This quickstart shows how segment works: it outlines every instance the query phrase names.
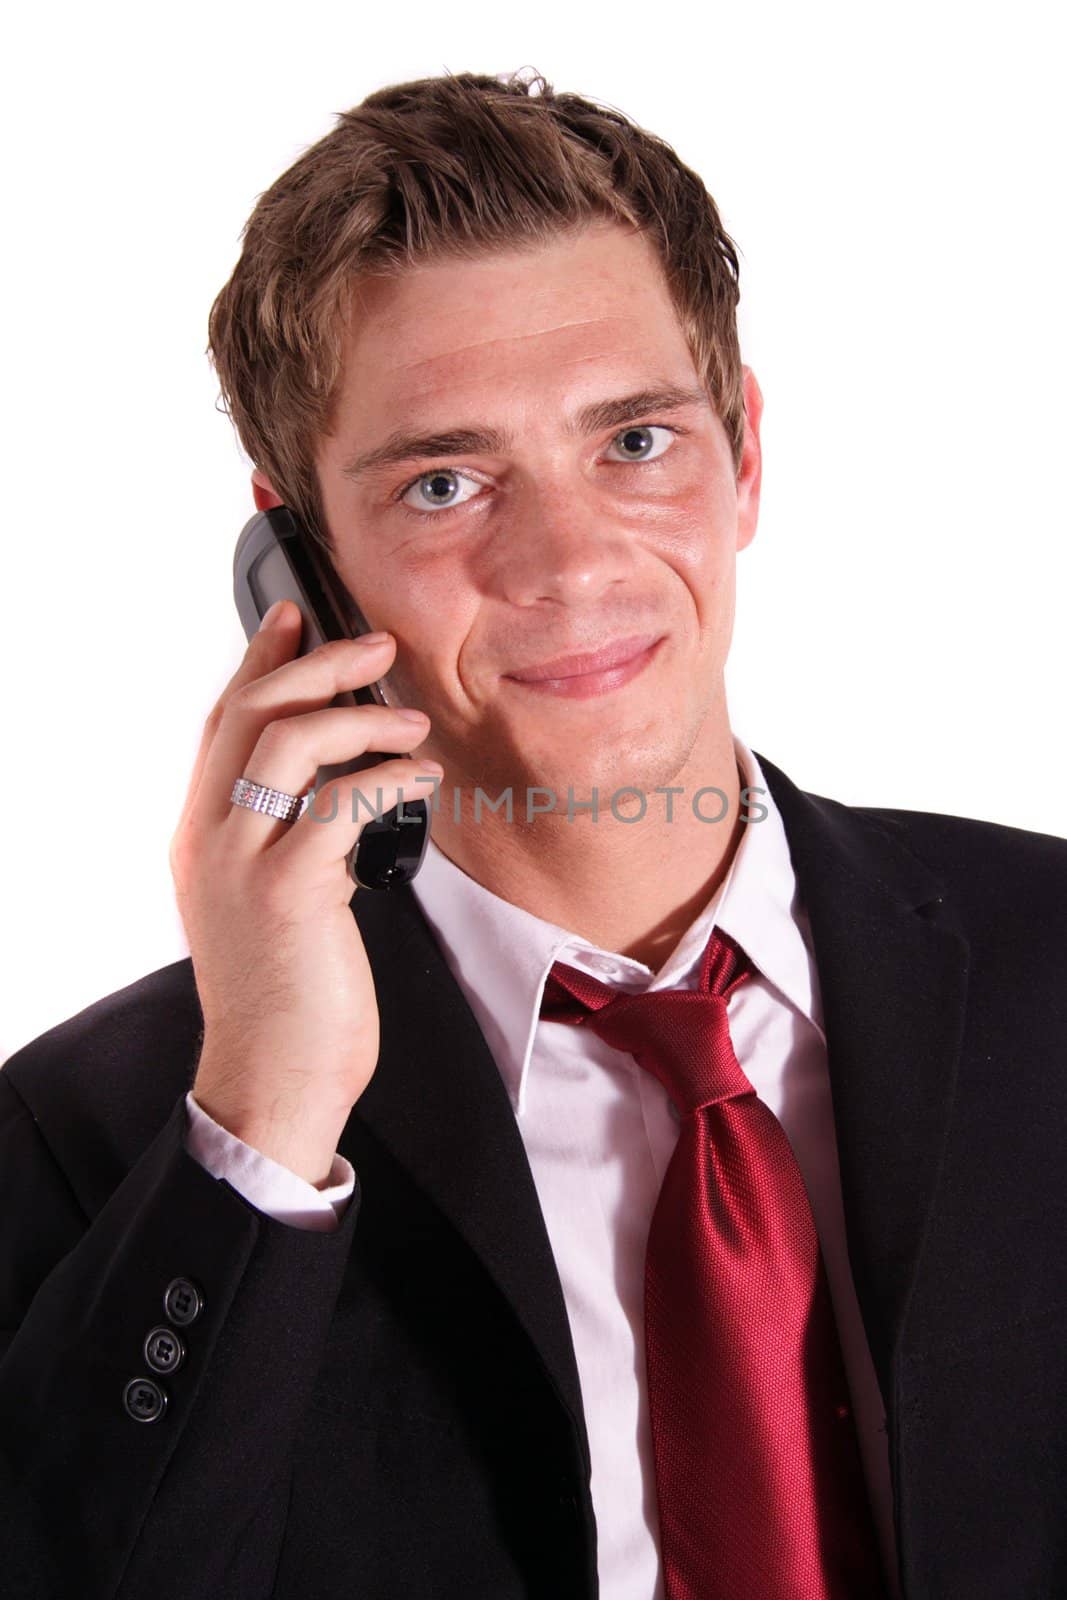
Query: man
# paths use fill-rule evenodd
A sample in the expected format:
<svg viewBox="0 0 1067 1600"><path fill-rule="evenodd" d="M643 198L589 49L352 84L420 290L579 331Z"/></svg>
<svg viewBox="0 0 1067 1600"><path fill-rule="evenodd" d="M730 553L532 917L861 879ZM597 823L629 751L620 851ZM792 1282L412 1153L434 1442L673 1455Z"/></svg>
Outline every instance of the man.
<svg viewBox="0 0 1067 1600"><path fill-rule="evenodd" d="M723 687L738 552L755 536L760 487L760 389L736 349L736 258L709 195L667 147L621 117L545 85L464 75L383 89L353 110L258 201L235 273L212 311L212 352L254 472L255 504L294 507L384 640L331 644L300 658L294 606L268 617L209 719L171 855L190 954L27 1044L0 1074L4 1215L0 1437L21 1544L15 1583L79 1597L603 1597L649 1600L1046 1597L1067 1591L1061 1253L1067 842L971 819L842 804L805 792L731 730ZM427 757L441 775L428 858L411 888L352 895L344 861L366 816L349 797L426 798ZM357 780L337 780L296 820L232 803L236 778L299 798L324 766L373 749L383 759ZM331 706L336 692L386 677L390 707Z"/></svg>

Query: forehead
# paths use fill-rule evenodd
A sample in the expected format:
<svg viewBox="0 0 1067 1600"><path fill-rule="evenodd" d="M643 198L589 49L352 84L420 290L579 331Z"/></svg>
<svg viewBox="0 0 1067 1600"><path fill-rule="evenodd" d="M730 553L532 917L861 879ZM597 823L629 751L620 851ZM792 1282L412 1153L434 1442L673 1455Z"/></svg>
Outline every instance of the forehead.
<svg viewBox="0 0 1067 1600"><path fill-rule="evenodd" d="M521 374L543 380L610 359L648 357L662 370L665 357L679 362L679 374L689 366L688 350L655 249L645 236L611 223L599 223L536 247L489 253L472 260L444 260L418 266L395 276L363 277L355 284L344 342L342 400L345 410L361 410L373 393L378 408L386 398L403 406L446 388L455 390L518 380Z"/></svg>

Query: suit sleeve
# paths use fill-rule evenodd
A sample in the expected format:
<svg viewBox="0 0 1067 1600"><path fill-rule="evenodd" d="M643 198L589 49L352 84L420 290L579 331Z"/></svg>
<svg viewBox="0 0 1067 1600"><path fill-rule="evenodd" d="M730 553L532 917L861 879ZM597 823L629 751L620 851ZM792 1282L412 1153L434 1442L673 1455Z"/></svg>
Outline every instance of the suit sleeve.
<svg viewBox="0 0 1067 1600"><path fill-rule="evenodd" d="M185 1097L95 1215L86 1216L27 1104L0 1070L0 1497L0 1526L19 1521L18 1563L0 1563L1 1600L31 1594L101 1600L269 1600L283 1532L294 1441L319 1367L359 1213L359 1183L335 1231L294 1228L259 1211L189 1155Z"/></svg>

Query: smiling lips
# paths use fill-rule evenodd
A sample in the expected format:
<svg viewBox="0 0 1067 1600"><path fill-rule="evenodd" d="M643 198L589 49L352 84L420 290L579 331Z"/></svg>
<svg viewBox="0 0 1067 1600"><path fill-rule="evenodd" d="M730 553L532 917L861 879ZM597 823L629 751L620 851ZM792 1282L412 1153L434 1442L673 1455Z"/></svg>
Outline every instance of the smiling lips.
<svg viewBox="0 0 1067 1600"><path fill-rule="evenodd" d="M569 698L584 698L599 695L622 686L638 675L651 660L663 636L645 635L622 639L595 652L561 657L504 676L536 692L545 692Z"/></svg>

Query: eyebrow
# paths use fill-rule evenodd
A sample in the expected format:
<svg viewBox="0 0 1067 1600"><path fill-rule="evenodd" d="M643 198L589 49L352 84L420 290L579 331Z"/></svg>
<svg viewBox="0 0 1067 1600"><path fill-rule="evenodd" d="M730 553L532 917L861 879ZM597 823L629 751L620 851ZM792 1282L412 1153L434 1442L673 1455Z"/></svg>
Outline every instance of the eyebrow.
<svg viewBox="0 0 1067 1600"><path fill-rule="evenodd" d="M355 456L341 467L342 476L353 480L373 471L423 457L440 457L480 453L497 454L506 450L512 442L510 434L488 425L474 425L469 427L421 434L397 432L389 436L381 445ZM710 398L703 388L661 383L624 396L599 401L581 408L564 428L568 437L587 435L628 421L638 415L654 412L666 413L697 405L711 409Z"/></svg>

